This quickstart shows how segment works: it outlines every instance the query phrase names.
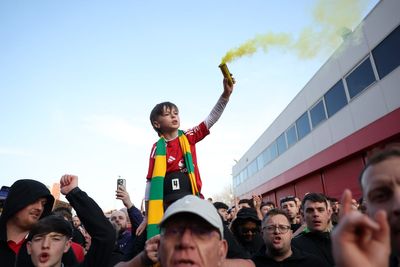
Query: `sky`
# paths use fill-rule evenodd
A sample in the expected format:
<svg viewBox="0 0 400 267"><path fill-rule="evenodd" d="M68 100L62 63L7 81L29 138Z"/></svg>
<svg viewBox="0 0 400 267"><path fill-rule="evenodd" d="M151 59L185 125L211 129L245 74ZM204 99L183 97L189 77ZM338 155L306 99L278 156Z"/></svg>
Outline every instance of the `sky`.
<svg viewBox="0 0 400 267"><path fill-rule="evenodd" d="M181 0L159 1L120 0L107 1L1 0L0 7L0 184L10 186L15 180L27 178L38 180L49 186L58 181L63 174L78 174L80 188L85 191L105 210L123 207L122 202L115 199L116 181L119 175L127 180L127 189L134 204L139 207L143 196L151 146L158 138L149 121L150 110L159 102L170 101L179 106L182 129L192 128L206 118L222 92L222 75L218 66L229 50L237 55L227 64L237 82L228 104L221 118L211 129L211 134L196 145L205 198L216 196L231 186L233 166L284 109L329 57L338 43L312 34L308 43L319 45L311 48L312 54L303 54L302 35L310 29L326 34L329 23L345 22L343 9L334 9L351 3L360 4L355 12L354 6L346 8L354 15L347 26L352 30L375 4L377 0L301 0L271 0L230 1L224 0L185 1ZM326 9L332 16L323 21L315 8ZM292 41L286 42L273 42L282 33ZM244 54L235 53L249 44L255 45L252 50L246 50Z"/></svg>

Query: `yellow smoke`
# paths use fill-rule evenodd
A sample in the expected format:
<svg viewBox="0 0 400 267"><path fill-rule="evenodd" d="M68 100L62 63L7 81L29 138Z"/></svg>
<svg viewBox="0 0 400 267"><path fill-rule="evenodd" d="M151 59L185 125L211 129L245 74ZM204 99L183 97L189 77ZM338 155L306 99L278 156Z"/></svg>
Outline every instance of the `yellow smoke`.
<svg viewBox="0 0 400 267"><path fill-rule="evenodd" d="M251 56L260 49L263 49L265 53L272 46L293 50L300 58L312 58L319 54L322 50L330 51L336 48L341 42L344 29L353 28L355 24L359 22L361 18L361 13L368 3L368 0L319 0L316 4L313 10L313 26L305 27L296 39L289 34L281 33L278 34L270 33L263 35L259 35L247 41L243 44L236 48L229 50L222 59L222 63L228 63L244 56Z"/></svg>

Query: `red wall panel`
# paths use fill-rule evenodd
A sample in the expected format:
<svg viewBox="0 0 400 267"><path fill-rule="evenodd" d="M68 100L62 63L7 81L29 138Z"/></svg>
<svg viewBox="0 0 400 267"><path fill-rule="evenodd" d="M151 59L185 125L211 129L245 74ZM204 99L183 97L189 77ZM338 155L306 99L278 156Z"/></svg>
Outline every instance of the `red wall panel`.
<svg viewBox="0 0 400 267"><path fill-rule="evenodd" d="M268 193L263 195L262 198L264 202L271 201L275 203L276 206L276 199L275 192L271 191L273 192L268 192Z"/></svg>
<svg viewBox="0 0 400 267"><path fill-rule="evenodd" d="M296 195L301 199L303 198L306 193L313 192L320 193L324 193L323 186L320 172L316 174L310 175L303 178L295 184Z"/></svg>
<svg viewBox="0 0 400 267"><path fill-rule="evenodd" d="M326 195L340 199L344 189L346 188L350 189L353 193L353 197L357 199L361 196L361 191L358 182L358 177L360 173L364 166L362 155L358 155L339 164L325 169L323 175L323 180L325 187L325 191Z"/></svg>
<svg viewBox="0 0 400 267"><path fill-rule="evenodd" d="M293 196L295 195L294 184L291 184L287 185L278 189L277 188L276 195L277 201L276 205L280 207L280 203L279 202L281 198L287 196L291 195Z"/></svg>

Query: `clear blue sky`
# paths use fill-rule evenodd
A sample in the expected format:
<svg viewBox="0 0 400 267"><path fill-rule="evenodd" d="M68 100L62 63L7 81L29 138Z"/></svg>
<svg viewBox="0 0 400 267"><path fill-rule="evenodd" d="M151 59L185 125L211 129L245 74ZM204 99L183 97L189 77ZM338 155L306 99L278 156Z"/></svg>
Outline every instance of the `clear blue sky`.
<svg viewBox="0 0 400 267"><path fill-rule="evenodd" d="M50 186L66 173L79 175L80 188L86 191L105 209L122 207L121 202L114 199L117 175L127 179L128 190L135 204L139 205L143 195L151 145L158 139L147 118L153 106L162 101L173 101L180 109L182 130L194 126L206 117L222 92L222 76L217 66L226 52L259 34L283 32L295 37L306 27L315 25L311 12L318 1L266 0L242 1L213 0L197 1L136 1L132 0L106 1L2 0L0 7L0 185L11 185L16 179L27 178L37 179ZM321 66L333 51L324 51L312 59L299 59L289 50L272 47L267 53L260 51L249 57L240 58L228 65L237 80L237 85L223 116L211 130L211 135L196 146L204 186L203 191L206 197L215 195L231 183L231 170L235 159L239 159ZM362 18L375 4L377 0L368 0L362 12Z"/></svg>

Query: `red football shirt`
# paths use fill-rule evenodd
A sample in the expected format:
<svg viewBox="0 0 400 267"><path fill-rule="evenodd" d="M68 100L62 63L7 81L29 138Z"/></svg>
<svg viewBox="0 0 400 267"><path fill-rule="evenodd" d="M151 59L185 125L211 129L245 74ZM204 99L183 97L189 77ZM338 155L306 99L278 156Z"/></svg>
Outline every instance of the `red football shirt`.
<svg viewBox="0 0 400 267"><path fill-rule="evenodd" d="M166 142L166 150L167 168L166 173L174 172L176 171L187 172L186 166L181 147L180 146L178 136L174 139ZM201 191L202 184L198 167L197 160L195 144L200 141L210 133L206 126L204 121L197 126L186 131L185 134L189 142L193 161L196 179L197 184L199 192ZM149 166L148 173L146 178L149 179L151 178L155 160L156 142L152 148L150 157L149 162Z"/></svg>

